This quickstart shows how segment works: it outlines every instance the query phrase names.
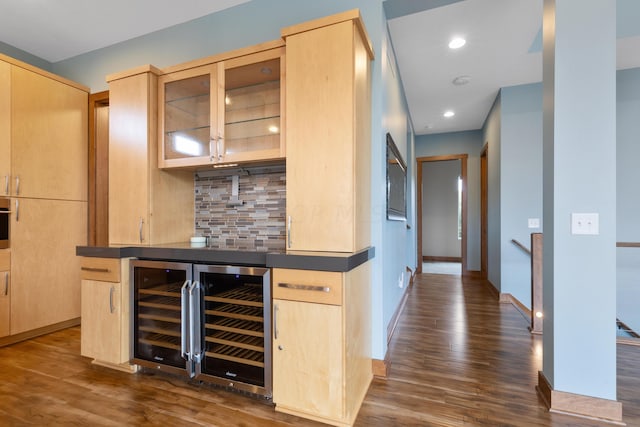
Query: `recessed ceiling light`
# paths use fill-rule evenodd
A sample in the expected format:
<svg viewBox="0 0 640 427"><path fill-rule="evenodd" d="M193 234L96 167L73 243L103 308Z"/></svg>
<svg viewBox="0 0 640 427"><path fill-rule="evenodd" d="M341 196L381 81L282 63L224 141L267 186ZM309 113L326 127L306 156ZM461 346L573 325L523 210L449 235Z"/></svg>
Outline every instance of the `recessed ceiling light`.
<svg viewBox="0 0 640 427"><path fill-rule="evenodd" d="M450 41L448 45L450 49L457 49L462 47L466 44L466 40L463 38L459 37L455 37Z"/></svg>
<svg viewBox="0 0 640 427"><path fill-rule="evenodd" d="M454 116L456 114L453 111L449 110L445 112L444 112L443 116L446 118L450 118Z"/></svg>
<svg viewBox="0 0 640 427"><path fill-rule="evenodd" d="M467 75L463 75L457 77L452 80L452 84L458 86L460 86L465 85L469 83L471 79L471 77Z"/></svg>

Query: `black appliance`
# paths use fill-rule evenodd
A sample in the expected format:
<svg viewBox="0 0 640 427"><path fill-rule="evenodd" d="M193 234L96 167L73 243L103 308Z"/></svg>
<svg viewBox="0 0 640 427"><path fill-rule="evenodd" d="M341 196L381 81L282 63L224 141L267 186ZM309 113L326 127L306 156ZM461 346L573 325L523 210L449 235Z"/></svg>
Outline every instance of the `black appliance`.
<svg viewBox="0 0 640 427"><path fill-rule="evenodd" d="M181 374L195 379L272 398L271 367L270 272L268 268L256 267L208 265L147 260L133 260L131 264L131 277L134 295L133 337L134 363L144 366Z"/></svg>
<svg viewBox="0 0 640 427"><path fill-rule="evenodd" d="M10 246L10 198L0 198L0 249L9 248Z"/></svg>

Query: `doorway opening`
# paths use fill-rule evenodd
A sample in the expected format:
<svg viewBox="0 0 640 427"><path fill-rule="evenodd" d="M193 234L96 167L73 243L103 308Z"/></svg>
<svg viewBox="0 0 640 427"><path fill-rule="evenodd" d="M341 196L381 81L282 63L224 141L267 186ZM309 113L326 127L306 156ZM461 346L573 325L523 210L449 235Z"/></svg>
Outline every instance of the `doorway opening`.
<svg viewBox="0 0 640 427"><path fill-rule="evenodd" d="M417 250L418 272L425 273L467 275L467 154L436 156L417 158L417 229L418 241Z"/></svg>

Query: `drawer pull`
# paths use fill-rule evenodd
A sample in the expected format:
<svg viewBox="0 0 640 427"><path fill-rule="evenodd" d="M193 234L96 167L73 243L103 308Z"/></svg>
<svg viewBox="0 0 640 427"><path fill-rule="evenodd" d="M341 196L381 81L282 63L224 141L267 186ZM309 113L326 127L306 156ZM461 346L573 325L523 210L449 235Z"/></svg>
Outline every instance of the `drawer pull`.
<svg viewBox="0 0 640 427"><path fill-rule="evenodd" d="M86 267L82 266L81 269L81 270L85 271L92 272L109 273L111 270L107 268L102 268Z"/></svg>
<svg viewBox="0 0 640 427"><path fill-rule="evenodd" d="M326 286L306 285L286 283L278 283L278 287L297 290L324 292L330 292L331 288Z"/></svg>

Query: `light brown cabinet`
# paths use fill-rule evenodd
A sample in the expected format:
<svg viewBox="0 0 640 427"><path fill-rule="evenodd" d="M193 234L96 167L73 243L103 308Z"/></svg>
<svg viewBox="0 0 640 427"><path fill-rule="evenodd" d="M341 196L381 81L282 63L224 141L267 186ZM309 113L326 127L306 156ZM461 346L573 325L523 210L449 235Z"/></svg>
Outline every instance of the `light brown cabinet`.
<svg viewBox="0 0 640 427"><path fill-rule="evenodd" d="M320 20L283 29L282 35L286 42L286 65L287 87L286 94L287 174L287 250L320 251L354 252L370 245L371 206L370 201L370 61L372 57L371 47L358 12L350 11Z"/></svg>
<svg viewBox="0 0 640 427"><path fill-rule="evenodd" d="M11 65L0 60L0 180L0 195L8 196L10 193L11 169L11 83Z"/></svg>
<svg viewBox="0 0 640 427"><path fill-rule="evenodd" d="M133 371L128 363L131 357L130 333L131 329L130 314L129 259L101 258L85 258L81 259L82 330L81 339L81 355L95 359L94 363L106 365L127 371Z"/></svg>
<svg viewBox="0 0 640 427"><path fill-rule="evenodd" d="M159 154L158 163L161 168L193 168L207 166L279 160L284 158L284 139L282 135L281 113L284 102L284 48L275 48L237 57L231 57L217 62L196 67L190 65L181 70L174 71L161 75L158 80L159 112Z"/></svg>
<svg viewBox="0 0 640 427"><path fill-rule="evenodd" d="M276 410L338 426L353 424L372 378L369 329L370 316L369 265L366 263L348 272L336 272L278 269L273 269L273 400L276 405Z"/></svg>
<svg viewBox="0 0 640 427"><path fill-rule="evenodd" d="M20 197L87 201L87 182L88 152L87 141L88 95L86 91L52 79L17 66L13 66L11 76L11 149L12 195Z"/></svg>
<svg viewBox="0 0 640 427"><path fill-rule="evenodd" d="M13 285L11 292L11 334L13 335L80 318L80 288L79 261L75 255L76 246L86 245L87 213L87 202L40 199L14 199L13 220L11 226L11 280Z"/></svg>
<svg viewBox="0 0 640 427"><path fill-rule="evenodd" d="M109 244L123 244L146 245L172 242L187 241L193 233L194 223L194 174L183 171L163 171L158 169L157 160L156 116L157 108L157 78L158 70L150 66L140 68L108 77L110 95L109 118Z"/></svg>
<svg viewBox="0 0 640 427"><path fill-rule="evenodd" d="M2 325L3 344L33 336L78 323L80 314L79 273L75 253L76 246L87 244L87 146L88 88L0 54L0 172L2 176L1 194L11 196L10 231L10 268L4 270L8 290L1 303L0 316L9 318Z"/></svg>
<svg viewBox="0 0 640 427"><path fill-rule="evenodd" d="M10 294L11 290L10 273L10 250L0 250L0 338L10 334Z"/></svg>

